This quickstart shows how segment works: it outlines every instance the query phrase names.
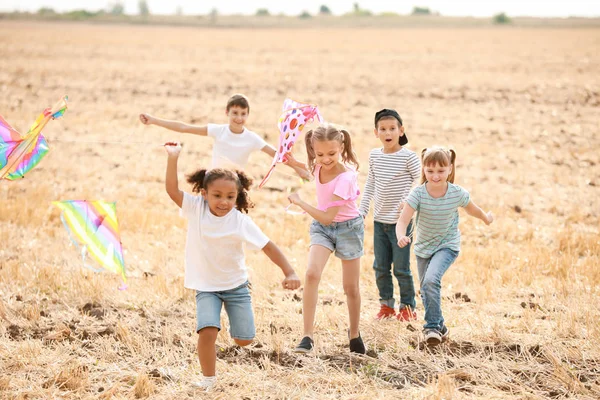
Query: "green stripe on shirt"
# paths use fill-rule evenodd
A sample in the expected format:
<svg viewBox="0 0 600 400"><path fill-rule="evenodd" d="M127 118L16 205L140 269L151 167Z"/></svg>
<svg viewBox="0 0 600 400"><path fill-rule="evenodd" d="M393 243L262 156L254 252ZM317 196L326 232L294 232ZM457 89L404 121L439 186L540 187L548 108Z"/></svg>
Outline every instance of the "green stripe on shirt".
<svg viewBox="0 0 600 400"><path fill-rule="evenodd" d="M438 251L445 248L460 252L460 232L458 228L459 218L458 208L467 206L470 200L469 192L459 186L448 182L448 188L446 194L439 198L434 198L429 195L424 184L413 189L408 196L407 203L417 212L416 223L416 239L414 243L414 251L417 256L424 258L428 258Z"/></svg>

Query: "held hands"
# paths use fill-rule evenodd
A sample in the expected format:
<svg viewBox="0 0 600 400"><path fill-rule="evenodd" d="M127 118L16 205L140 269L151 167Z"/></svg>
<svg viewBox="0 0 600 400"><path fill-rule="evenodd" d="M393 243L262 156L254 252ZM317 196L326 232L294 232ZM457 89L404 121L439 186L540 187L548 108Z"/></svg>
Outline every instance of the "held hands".
<svg viewBox="0 0 600 400"><path fill-rule="evenodd" d="M282 285L285 289L289 290L293 290L298 289L301 285L300 279L299 278L296 274L295 272L294 272L289 275L282 281Z"/></svg>
<svg viewBox="0 0 600 400"><path fill-rule="evenodd" d="M494 217L491 211L490 210L487 214L486 212L486 220L484 222L487 224L485 225L489 225L494 221Z"/></svg>
<svg viewBox="0 0 600 400"><path fill-rule="evenodd" d="M145 113L141 113L139 116L140 121L144 124L147 125L153 124L153 117L150 115Z"/></svg>
<svg viewBox="0 0 600 400"><path fill-rule="evenodd" d="M405 247L407 245L411 242L411 239L407 236L403 236L398 239L398 246L401 248Z"/></svg>
<svg viewBox="0 0 600 400"><path fill-rule="evenodd" d="M168 142L164 144L165 149L169 156L170 157L178 157L181 151L182 147L180 143L176 142Z"/></svg>

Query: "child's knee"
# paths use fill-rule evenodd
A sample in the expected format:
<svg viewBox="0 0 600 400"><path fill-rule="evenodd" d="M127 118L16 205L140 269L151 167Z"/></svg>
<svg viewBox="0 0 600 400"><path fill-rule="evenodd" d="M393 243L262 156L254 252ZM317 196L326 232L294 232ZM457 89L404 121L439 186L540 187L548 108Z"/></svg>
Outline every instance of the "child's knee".
<svg viewBox="0 0 600 400"><path fill-rule="evenodd" d="M360 296L360 290L358 285L352 284L350 285L344 285L343 289L346 296L351 298L355 298Z"/></svg>
<svg viewBox="0 0 600 400"><path fill-rule="evenodd" d="M216 340L218 333L218 328L214 327L207 327L200 329L198 332L198 341L211 341L216 342Z"/></svg>
<svg viewBox="0 0 600 400"><path fill-rule="evenodd" d="M235 343L241 347L247 346L253 342L253 339L247 340L242 339L234 338Z"/></svg>
<svg viewBox="0 0 600 400"><path fill-rule="evenodd" d="M400 277L412 277L412 275L409 264L405 265L401 265L397 267L394 268L394 272L395 276Z"/></svg>
<svg viewBox="0 0 600 400"><path fill-rule="evenodd" d="M321 275L317 269L315 267L314 269L309 267L306 272L305 277L305 281L313 283L317 283L320 281Z"/></svg>
<svg viewBox="0 0 600 400"><path fill-rule="evenodd" d="M441 284L439 280L435 279L425 278L421 283L421 289L425 291L435 290L441 288Z"/></svg>

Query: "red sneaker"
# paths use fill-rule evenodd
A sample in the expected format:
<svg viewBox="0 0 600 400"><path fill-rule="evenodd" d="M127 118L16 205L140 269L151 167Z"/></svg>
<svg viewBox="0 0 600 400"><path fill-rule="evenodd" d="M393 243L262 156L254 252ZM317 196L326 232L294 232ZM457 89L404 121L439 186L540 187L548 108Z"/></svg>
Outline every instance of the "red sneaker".
<svg viewBox="0 0 600 400"><path fill-rule="evenodd" d="M381 304L381 306L380 310L376 316L376 320L380 320L394 317L396 314L395 310L387 305Z"/></svg>
<svg viewBox="0 0 600 400"><path fill-rule="evenodd" d="M417 315L415 311L414 312L410 306L403 306L405 307L401 308L396 316L397 320L402 321L413 321L417 319Z"/></svg>

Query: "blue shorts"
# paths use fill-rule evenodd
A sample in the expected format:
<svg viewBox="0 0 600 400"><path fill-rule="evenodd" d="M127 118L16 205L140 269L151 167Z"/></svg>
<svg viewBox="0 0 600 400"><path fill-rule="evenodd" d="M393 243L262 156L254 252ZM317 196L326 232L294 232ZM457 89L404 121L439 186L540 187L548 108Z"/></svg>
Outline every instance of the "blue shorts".
<svg viewBox="0 0 600 400"><path fill-rule="evenodd" d="M350 220L342 222L333 222L328 225L324 225L315 220L311 223L310 230L310 246L319 245L324 247L335 253L335 256L343 260L350 260L358 258L364 254L363 250L364 234L364 219L361 215Z"/></svg>
<svg viewBox="0 0 600 400"><path fill-rule="evenodd" d="M215 327L221 331L220 318L222 304L225 304L225 309L229 319L230 329L230 334L232 338L244 340L252 340L255 336L255 326L249 287L249 282L245 283L235 288L229 290L213 292L196 291L197 321L197 332L206 327Z"/></svg>

